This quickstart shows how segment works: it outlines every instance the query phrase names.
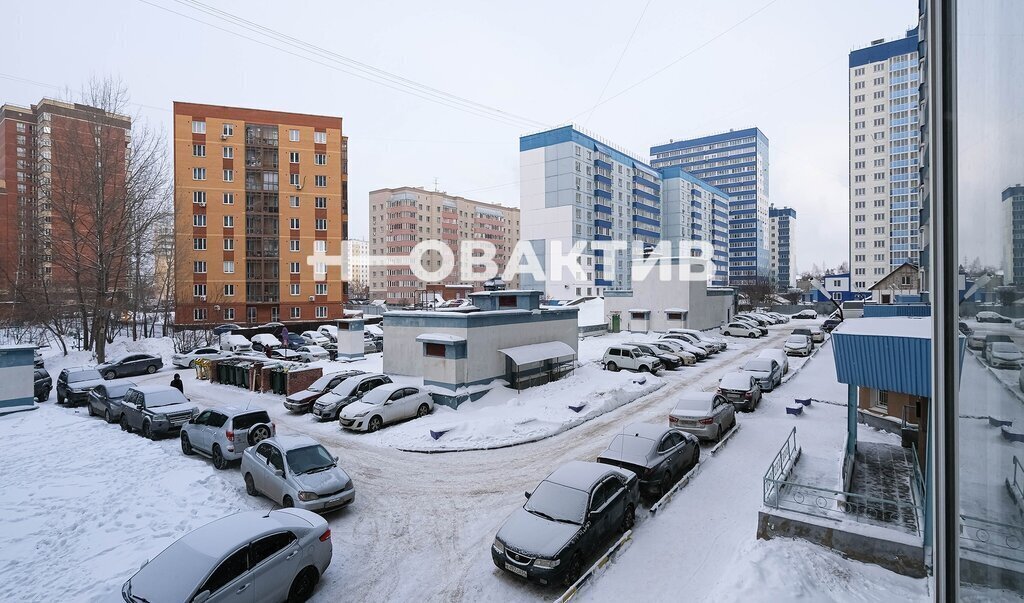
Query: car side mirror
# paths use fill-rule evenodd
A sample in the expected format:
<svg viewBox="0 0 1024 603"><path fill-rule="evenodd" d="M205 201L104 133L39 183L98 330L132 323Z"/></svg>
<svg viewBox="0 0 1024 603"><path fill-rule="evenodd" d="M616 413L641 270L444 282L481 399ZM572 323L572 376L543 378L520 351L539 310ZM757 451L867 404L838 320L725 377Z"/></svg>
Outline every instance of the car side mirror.
<svg viewBox="0 0 1024 603"><path fill-rule="evenodd" d="M148 564L149 560L148 558L143 560L139 567L140 571L142 569Z"/></svg>
<svg viewBox="0 0 1024 603"><path fill-rule="evenodd" d="M275 469L273 474L277 477L282 478L284 477L284 470L282 469Z"/></svg>
<svg viewBox="0 0 1024 603"><path fill-rule="evenodd" d="M531 496L531 492L527 491L525 491L524 494L526 499L529 499Z"/></svg>
<svg viewBox="0 0 1024 603"><path fill-rule="evenodd" d="M334 457L333 455L333 460L336 462L340 461L339 460L339 456L335 455Z"/></svg>
<svg viewBox="0 0 1024 603"><path fill-rule="evenodd" d="M211 596L211 592L209 590L205 590L196 595L192 600L192 603L203 603L208 600Z"/></svg>

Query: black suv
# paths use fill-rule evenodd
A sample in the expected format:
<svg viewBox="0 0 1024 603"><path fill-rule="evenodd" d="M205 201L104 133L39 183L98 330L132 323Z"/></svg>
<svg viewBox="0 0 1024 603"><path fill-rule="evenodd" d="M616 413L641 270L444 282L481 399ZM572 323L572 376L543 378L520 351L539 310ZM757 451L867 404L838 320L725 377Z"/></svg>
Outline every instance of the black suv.
<svg viewBox="0 0 1024 603"><path fill-rule="evenodd" d="M44 369L40 368L36 368L34 372L34 398L38 401L42 402L47 400L52 390L52 379L48 372Z"/></svg>
<svg viewBox="0 0 1024 603"><path fill-rule="evenodd" d="M64 368L59 375L56 386L57 394L57 402L62 405L66 402L73 406L86 403L90 392L96 386L104 382L103 376L94 368L84 367Z"/></svg>

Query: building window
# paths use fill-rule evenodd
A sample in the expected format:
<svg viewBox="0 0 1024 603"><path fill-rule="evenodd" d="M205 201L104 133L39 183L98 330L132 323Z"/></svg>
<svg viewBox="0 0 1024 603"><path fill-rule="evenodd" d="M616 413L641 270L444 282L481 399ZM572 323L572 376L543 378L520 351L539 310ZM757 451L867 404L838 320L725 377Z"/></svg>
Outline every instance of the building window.
<svg viewBox="0 0 1024 603"><path fill-rule="evenodd" d="M292 186L299 187L300 185L300 174L294 173L296 174L289 174L289 181Z"/></svg>
<svg viewBox="0 0 1024 603"><path fill-rule="evenodd" d="M194 273L199 274L203 274L207 273L207 263L204 261L194 261Z"/></svg>
<svg viewBox="0 0 1024 603"><path fill-rule="evenodd" d="M228 205L234 205L234 193L223 193L223 204Z"/></svg>
<svg viewBox="0 0 1024 603"><path fill-rule="evenodd" d="M194 297L198 297L202 298L206 296L207 288L206 284L194 284Z"/></svg>
<svg viewBox="0 0 1024 603"><path fill-rule="evenodd" d="M322 188L327 186L327 176L323 175L314 175L314 183L316 187L320 187Z"/></svg>
<svg viewBox="0 0 1024 603"><path fill-rule="evenodd" d="M291 310L290 315L292 319L297 319L301 318L301 308L299 307L292 307Z"/></svg>
<svg viewBox="0 0 1024 603"><path fill-rule="evenodd" d="M235 284L225 284L223 290L225 296L235 296Z"/></svg>
<svg viewBox="0 0 1024 603"><path fill-rule="evenodd" d="M434 343L424 343L424 354L427 356L445 358L445 347L447 347L442 344Z"/></svg>
<svg viewBox="0 0 1024 603"><path fill-rule="evenodd" d="M223 249L226 251L234 251L234 238L225 238L224 240Z"/></svg>
<svg viewBox="0 0 1024 603"><path fill-rule="evenodd" d="M328 283L316 283L315 288L315 295L328 295Z"/></svg>
<svg viewBox="0 0 1024 603"><path fill-rule="evenodd" d="M886 412L888 411L888 392L883 390L872 390L872 404L874 407Z"/></svg>
<svg viewBox="0 0 1024 603"><path fill-rule="evenodd" d="M206 227L207 223L206 216L205 214L194 214L193 219L193 227Z"/></svg>
<svg viewBox="0 0 1024 603"><path fill-rule="evenodd" d="M197 167L193 169L193 180L202 181L206 180L206 169Z"/></svg>
<svg viewBox="0 0 1024 603"><path fill-rule="evenodd" d="M294 151L289 153L289 163L294 164L298 164L300 161L300 156L299 152L294 152Z"/></svg>
<svg viewBox="0 0 1024 603"><path fill-rule="evenodd" d="M234 126L230 123L223 123L222 136L229 137L233 135L233 130Z"/></svg>
<svg viewBox="0 0 1024 603"><path fill-rule="evenodd" d="M235 261L223 261L223 272L226 274L233 274L235 271Z"/></svg>
<svg viewBox="0 0 1024 603"><path fill-rule="evenodd" d="M295 296L301 295L300 294L300 285L298 284L290 284L290 295Z"/></svg>
<svg viewBox="0 0 1024 603"><path fill-rule="evenodd" d="M327 197L315 197L315 209L327 209Z"/></svg>
<svg viewBox="0 0 1024 603"><path fill-rule="evenodd" d="M204 121L194 120L192 123L192 133L197 134L206 134L206 122Z"/></svg>
<svg viewBox="0 0 1024 603"><path fill-rule="evenodd" d="M316 318L327 318L328 314L327 307L325 306L317 306L315 310L315 314Z"/></svg>
<svg viewBox="0 0 1024 603"><path fill-rule="evenodd" d="M193 204L206 205L206 191L193 191Z"/></svg>
<svg viewBox="0 0 1024 603"><path fill-rule="evenodd" d="M224 169L223 172L223 178L224 182L233 182L233 169Z"/></svg>
<svg viewBox="0 0 1024 603"><path fill-rule="evenodd" d="M289 267L290 274L299 274L300 270L300 263L298 262L290 262Z"/></svg>
<svg viewBox="0 0 1024 603"><path fill-rule="evenodd" d="M290 207L294 208L298 208L300 205L299 198L300 200L299 196L290 196L289 200L290 206Z"/></svg>
<svg viewBox="0 0 1024 603"><path fill-rule="evenodd" d="M225 228L234 228L234 216L230 215L225 215L223 218L223 224Z"/></svg>
<svg viewBox="0 0 1024 603"><path fill-rule="evenodd" d="M289 242L289 251L294 252L300 252L300 241L296 239L290 239Z"/></svg>
<svg viewBox="0 0 1024 603"><path fill-rule="evenodd" d="M204 308L194 308L193 313L193 317L195 321L205 321L207 316L207 310Z"/></svg>
<svg viewBox="0 0 1024 603"><path fill-rule="evenodd" d="M314 142L317 144L327 144L327 132L314 132Z"/></svg>
<svg viewBox="0 0 1024 603"><path fill-rule="evenodd" d="M299 131L298 129L289 129L289 142L299 142L300 138Z"/></svg>
<svg viewBox="0 0 1024 603"><path fill-rule="evenodd" d="M234 308L226 308L223 315L225 320L229 321L234 320L235 316L235 312Z"/></svg>
<svg viewBox="0 0 1024 603"><path fill-rule="evenodd" d="M327 219L315 219L315 230L322 231L327 231Z"/></svg>
<svg viewBox="0 0 1024 603"><path fill-rule="evenodd" d="M320 240L316 240L314 243L314 253L326 253L326 241Z"/></svg>
<svg viewBox="0 0 1024 603"><path fill-rule="evenodd" d="M206 157L206 144L193 144L193 157Z"/></svg>
<svg viewBox="0 0 1024 603"><path fill-rule="evenodd" d="M298 218L290 218L289 222L290 228L290 229L294 230L298 230L300 227L300 219Z"/></svg>
<svg viewBox="0 0 1024 603"><path fill-rule="evenodd" d="M205 237L203 238L194 238L194 250L199 251L207 249L207 241Z"/></svg>
<svg viewBox="0 0 1024 603"><path fill-rule="evenodd" d="M230 146L225 146L222 150L222 157L226 159L234 159L234 148Z"/></svg>
<svg viewBox="0 0 1024 603"><path fill-rule="evenodd" d="M323 153L316 153L314 157L316 165L327 165L327 154Z"/></svg>

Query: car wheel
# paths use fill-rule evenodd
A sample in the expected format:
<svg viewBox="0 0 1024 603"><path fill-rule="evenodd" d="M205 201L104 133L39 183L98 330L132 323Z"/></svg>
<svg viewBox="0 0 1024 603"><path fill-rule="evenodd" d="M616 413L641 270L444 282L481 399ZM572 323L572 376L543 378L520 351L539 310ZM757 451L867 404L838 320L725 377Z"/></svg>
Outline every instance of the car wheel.
<svg viewBox="0 0 1024 603"><path fill-rule="evenodd" d="M748 337L751 338L757 338L758 336L758 334L751 332Z"/></svg>
<svg viewBox="0 0 1024 603"><path fill-rule="evenodd" d="M228 461L224 458L220 447L218 444L214 444L212 451L212 457L213 463L216 469L221 470L227 469L228 465Z"/></svg>
<svg viewBox="0 0 1024 603"><path fill-rule="evenodd" d="M639 371L643 373L647 373L651 372L651 368L646 365L642 365L639 367Z"/></svg>
<svg viewBox="0 0 1024 603"><path fill-rule="evenodd" d="M191 360L193 361L190 361L188 366L190 369L194 369L196 365L196 361L195 360Z"/></svg>
<svg viewBox="0 0 1024 603"><path fill-rule="evenodd" d="M87 405L88 415L91 417L97 416L95 414L95 412L91 402L88 402Z"/></svg>
<svg viewBox="0 0 1024 603"><path fill-rule="evenodd" d="M421 404L417 412L417 417L422 417L427 415L430 411L428 404Z"/></svg>
<svg viewBox="0 0 1024 603"><path fill-rule="evenodd" d="M108 424L110 424L114 423L114 420L111 414L109 409L105 409L104 412L103 417Z"/></svg>
<svg viewBox="0 0 1024 603"><path fill-rule="evenodd" d="M626 532L632 529L635 524L635 509L633 505L629 504L626 509L622 520L621 527L622 532Z"/></svg>
<svg viewBox="0 0 1024 603"><path fill-rule="evenodd" d="M368 432L376 432L381 428L382 424L382 418L379 416L375 416L370 419L368 426Z"/></svg>
<svg viewBox="0 0 1024 603"><path fill-rule="evenodd" d="M146 438L151 440L155 440L155 437L152 431L151 425L148 421L144 421L142 426L141 435Z"/></svg>
<svg viewBox="0 0 1024 603"><path fill-rule="evenodd" d="M246 473L244 478L246 493L251 496L258 496L258 493L255 487L254 481L250 473Z"/></svg>
<svg viewBox="0 0 1024 603"><path fill-rule="evenodd" d="M157 371L157 367L154 365L149 365L147 368L147 373L152 374L153 374Z"/></svg>
<svg viewBox="0 0 1024 603"><path fill-rule="evenodd" d="M318 572L312 567L306 567L295 578L290 588L287 603L301 603L306 601L311 597L319 578Z"/></svg>
<svg viewBox="0 0 1024 603"><path fill-rule="evenodd" d="M248 431L248 441L249 445L255 445L271 436L270 429L266 424L258 424Z"/></svg>
<svg viewBox="0 0 1024 603"><path fill-rule="evenodd" d="M181 448L184 455L189 456L193 456L194 452L190 442L187 434L183 432L180 437Z"/></svg>
<svg viewBox="0 0 1024 603"><path fill-rule="evenodd" d="M104 373L103 377L107 380L111 380L116 378L116 372L112 370L108 370L108 371Z"/></svg>
<svg viewBox="0 0 1024 603"><path fill-rule="evenodd" d="M609 371L613 372L617 372L619 370L617 364L613 362L608 362L606 365L606 369Z"/></svg>
<svg viewBox="0 0 1024 603"><path fill-rule="evenodd" d="M132 430L129 424L126 416L122 414L120 422L121 430L130 433L133 431Z"/></svg>
<svg viewBox="0 0 1024 603"><path fill-rule="evenodd" d="M571 559L568 565L565 573L563 577L563 584L566 588L572 586L579 578L583 570L581 557L580 553L575 553Z"/></svg>
<svg viewBox="0 0 1024 603"><path fill-rule="evenodd" d="M286 508L290 508L294 507L294 503L293 500L290 496L286 495L283 500L282 502L282 506Z"/></svg>
<svg viewBox="0 0 1024 603"><path fill-rule="evenodd" d="M65 398L62 396L58 394L57 399L57 404L60 405L64 405L65 403Z"/></svg>

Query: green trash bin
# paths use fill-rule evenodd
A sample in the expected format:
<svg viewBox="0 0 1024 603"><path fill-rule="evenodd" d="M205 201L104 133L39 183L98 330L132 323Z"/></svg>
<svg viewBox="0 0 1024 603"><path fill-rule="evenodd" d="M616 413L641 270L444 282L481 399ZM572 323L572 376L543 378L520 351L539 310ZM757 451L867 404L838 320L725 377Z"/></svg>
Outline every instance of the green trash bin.
<svg viewBox="0 0 1024 603"><path fill-rule="evenodd" d="M218 383L226 383L227 377L227 372L229 365L227 361L220 361L217 366L217 375L216 375Z"/></svg>
<svg viewBox="0 0 1024 603"><path fill-rule="evenodd" d="M286 389L285 384L285 373L279 369L275 369L270 372L271 384L270 382L271 391L276 394L284 394Z"/></svg>

